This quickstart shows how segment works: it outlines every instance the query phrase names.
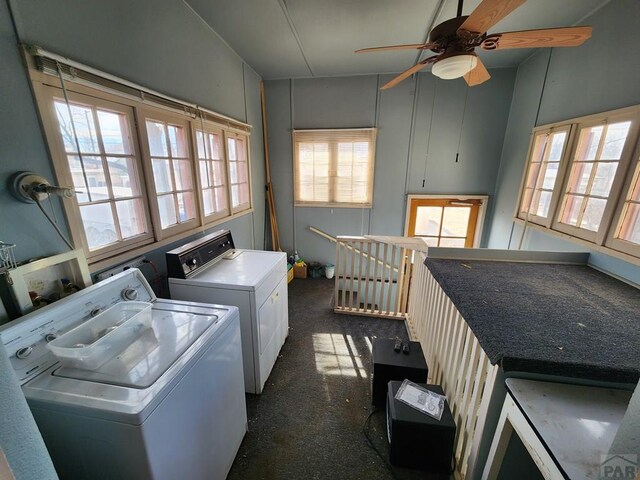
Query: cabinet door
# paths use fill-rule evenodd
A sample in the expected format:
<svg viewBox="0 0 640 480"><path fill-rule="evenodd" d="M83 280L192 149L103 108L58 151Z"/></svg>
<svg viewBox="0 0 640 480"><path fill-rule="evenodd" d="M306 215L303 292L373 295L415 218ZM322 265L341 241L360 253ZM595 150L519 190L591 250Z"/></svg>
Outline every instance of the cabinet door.
<svg viewBox="0 0 640 480"><path fill-rule="evenodd" d="M260 356L260 385L263 385L272 369L283 342L283 330L282 324L284 320L283 313L287 311L287 290L286 277L283 277L276 287L259 309L257 318Z"/></svg>

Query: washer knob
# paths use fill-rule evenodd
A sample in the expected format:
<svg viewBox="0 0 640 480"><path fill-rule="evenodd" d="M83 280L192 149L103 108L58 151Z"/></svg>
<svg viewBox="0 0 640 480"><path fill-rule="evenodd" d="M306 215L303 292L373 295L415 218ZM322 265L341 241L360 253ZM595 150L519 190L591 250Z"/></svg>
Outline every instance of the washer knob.
<svg viewBox="0 0 640 480"><path fill-rule="evenodd" d="M52 341L59 337L58 336L56 333L47 333L44 338L47 343Z"/></svg>
<svg viewBox="0 0 640 480"><path fill-rule="evenodd" d="M125 300L132 301L137 300L138 296L138 291L133 288L127 288L123 290L121 294L123 299Z"/></svg>
<svg viewBox="0 0 640 480"><path fill-rule="evenodd" d="M15 354L17 358L22 359L26 358L27 357L32 353L33 349L31 346L27 346L29 347L24 347L18 350Z"/></svg>

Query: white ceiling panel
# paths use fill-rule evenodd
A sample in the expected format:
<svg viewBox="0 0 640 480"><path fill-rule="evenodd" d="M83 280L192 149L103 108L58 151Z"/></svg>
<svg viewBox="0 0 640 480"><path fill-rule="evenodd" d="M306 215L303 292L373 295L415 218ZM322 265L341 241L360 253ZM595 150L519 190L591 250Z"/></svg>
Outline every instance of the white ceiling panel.
<svg viewBox="0 0 640 480"><path fill-rule="evenodd" d="M425 40L430 25L439 10L435 24L456 16L457 0L185 0L238 54L266 79L319 76L351 75L400 72L414 64L418 56L416 51L397 51L362 54L355 54L353 50L368 47L408 43L420 43ZM489 33L575 25L609 0L530 0L489 30ZM486 52L478 50L488 68L516 66L535 50L529 49ZM479 4L481 0L466 0L462 14L467 15Z"/></svg>
<svg viewBox="0 0 640 480"><path fill-rule="evenodd" d="M277 0L184 0L206 22L250 65L265 78L312 76L281 6Z"/></svg>
<svg viewBox="0 0 640 480"><path fill-rule="evenodd" d="M371 73L396 72L408 68L416 57L417 51L403 51L357 54L353 52L360 48L407 43L422 43L427 35L428 25L434 16L439 0L406 0L400 1L378 0L286 0L286 4L299 36L304 50L315 74L320 76Z"/></svg>

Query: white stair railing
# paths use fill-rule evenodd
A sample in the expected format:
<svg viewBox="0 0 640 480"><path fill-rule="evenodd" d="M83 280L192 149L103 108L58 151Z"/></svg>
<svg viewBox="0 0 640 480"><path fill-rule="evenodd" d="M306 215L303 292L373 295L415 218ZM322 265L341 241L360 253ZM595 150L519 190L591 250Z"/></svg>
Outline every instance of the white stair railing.
<svg viewBox="0 0 640 480"><path fill-rule="evenodd" d="M407 314L414 255L415 250L427 248L421 239L402 237L362 236L337 236L336 241L336 253L334 299L334 312L341 313L399 319L405 319Z"/></svg>

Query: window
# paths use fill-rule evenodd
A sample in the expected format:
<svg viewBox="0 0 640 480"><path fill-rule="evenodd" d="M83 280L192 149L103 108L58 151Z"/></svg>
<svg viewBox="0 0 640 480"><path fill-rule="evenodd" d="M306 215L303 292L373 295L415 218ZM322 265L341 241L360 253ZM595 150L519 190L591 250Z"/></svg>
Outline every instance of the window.
<svg viewBox="0 0 640 480"><path fill-rule="evenodd" d="M205 126L201 129L196 128L196 137L200 187L202 195L203 213L206 221L214 220L228 215L229 211L227 196L227 175L223 151L222 130Z"/></svg>
<svg viewBox="0 0 640 480"><path fill-rule="evenodd" d="M550 130L545 130L534 133L532 145L529 157L529 165L520 206L520 214L537 223L548 224L545 220L549 218L549 214L554 191L557 185L557 180L560 168L560 161L567 145L570 129L569 127L561 127L560 129Z"/></svg>
<svg viewBox="0 0 640 480"><path fill-rule="evenodd" d="M25 55L58 182L62 185L73 185L76 193L74 198L64 200L63 204L73 242L77 248L82 247L90 264L96 270L123 261L122 256L139 255L251 210L249 137L250 125L141 89L136 91L133 83L119 84L111 77L107 79L81 69L62 65L66 93L61 86L57 63L42 57L36 67L32 57Z"/></svg>
<svg viewBox="0 0 640 480"><path fill-rule="evenodd" d="M113 254L152 241L151 229L147 219L146 199L141 181L139 156L132 138L133 110L127 106L77 94L69 94L69 105L56 89L46 89L48 104L51 110L50 136L57 141L51 142L52 152L64 166L60 181L73 186L76 191L76 203L69 213L70 220L82 227L71 232L76 245L82 245L90 258Z"/></svg>
<svg viewBox="0 0 640 480"><path fill-rule="evenodd" d="M626 189L627 193L622 202L620 202L619 210L616 216L619 219L616 228L612 232L606 244L618 250L630 252L635 256L640 257L640 153L636 153L636 158L635 165L632 171L634 172Z"/></svg>
<svg viewBox="0 0 640 480"><path fill-rule="evenodd" d="M522 219L595 244L640 257L640 227L638 217L640 209L640 193L638 163L640 105L601 114L584 117L560 124L535 129L529 153L529 159L522 186L517 216ZM631 166L634 149L636 162Z"/></svg>
<svg viewBox="0 0 640 480"><path fill-rule="evenodd" d="M156 203L155 208L156 223L163 237L167 234L192 228L198 224L196 220L197 214L192 168L193 164L188 141L188 123L184 120L159 115L155 113L152 117L145 114L143 138L146 135L145 150L151 165L151 183Z"/></svg>
<svg viewBox="0 0 640 480"><path fill-rule="evenodd" d="M245 210L250 207L250 190L249 171L246 144L246 138L237 134L227 134L227 150L229 169L229 179L231 190L231 207L233 212Z"/></svg>
<svg viewBox="0 0 640 480"><path fill-rule="evenodd" d="M601 121L594 125L580 125L578 133L578 140L571 159L570 173L563 197L558 220L560 224L595 233L599 230L611 191L612 185L620 162L631 124L630 119L613 123Z"/></svg>
<svg viewBox="0 0 640 480"><path fill-rule="evenodd" d="M371 207L372 201L376 129L329 130L298 130L293 132L294 156L294 203L299 206L318 206Z"/></svg>
<svg viewBox="0 0 640 480"><path fill-rule="evenodd" d="M435 196L409 196L408 202L406 235L413 237L423 237L428 246L451 247L478 247L480 238L480 228L482 223L483 207L486 202L487 196L467 196L457 197Z"/></svg>

